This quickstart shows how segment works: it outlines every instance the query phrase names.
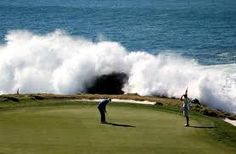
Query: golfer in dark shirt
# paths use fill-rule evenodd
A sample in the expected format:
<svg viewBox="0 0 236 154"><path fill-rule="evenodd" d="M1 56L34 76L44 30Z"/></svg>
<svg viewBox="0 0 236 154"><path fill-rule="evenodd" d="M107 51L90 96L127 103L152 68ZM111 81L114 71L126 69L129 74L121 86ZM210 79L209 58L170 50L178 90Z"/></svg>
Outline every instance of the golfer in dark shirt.
<svg viewBox="0 0 236 154"><path fill-rule="evenodd" d="M111 99L109 98L107 99L105 99L100 102L97 107L100 113L101 117L101 123L106 123L106 119L105 115L106 111L106 106L110 101L111 103Z"/></svg>

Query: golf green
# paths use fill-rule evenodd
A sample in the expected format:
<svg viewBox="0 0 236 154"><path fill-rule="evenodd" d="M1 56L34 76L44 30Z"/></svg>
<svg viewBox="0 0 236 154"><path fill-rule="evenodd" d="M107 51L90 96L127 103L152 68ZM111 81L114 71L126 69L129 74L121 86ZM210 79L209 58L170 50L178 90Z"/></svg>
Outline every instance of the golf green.
<svg viewBox="0 0 236 154"><path fill-rule="evenodd" d="M75 103L71 105L64 104L60 105L21 107L15 109L0 111L0 153L9 154L17 153L18 154L24 154L31 153L35 154L40 153L44 154L51 153L55 154L92 153L109 153L113 154L130 153L140 154L161 153L169 153L214 154L226 153L228 154L236 152L236 148L226 144L216 139L210 132L215 129L219 129L215 125L214 121L203 117L199 117L190 119L191 127L184 127L184 119L180 113L175 113L158 110L152 108L132 105L110 104L107 106L108 114L108 120L112 124L99 124L99 114L95 104Z"/></svg>

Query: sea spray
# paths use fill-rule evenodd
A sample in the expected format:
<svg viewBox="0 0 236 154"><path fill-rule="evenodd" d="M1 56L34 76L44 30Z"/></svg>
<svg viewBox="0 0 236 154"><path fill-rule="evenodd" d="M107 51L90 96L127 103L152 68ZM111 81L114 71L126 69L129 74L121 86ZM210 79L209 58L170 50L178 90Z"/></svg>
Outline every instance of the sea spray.
<svg viewBox="0 0 236 154"><path fill-rule="evenodd" d="M118 42L104 41L98 41L94 42L84 38L71 36L62 31L58 30L54 32L43 35L37 35L28 31L17 30L9 32L5 38L6 43L0 45L0 89L1 93L14 93L19 89L24 93L32 93L45 92L52 93L71 94L81 92L86 92L87 88L92 86L94 80L100 76L117 72L121 72L127 74L128 78L123 87L124 93L137 93L141 95L158 95L170 97L180 97L184 92L187 86L189 89L189 96L193 98L197 98L202 102L207 104L212 107L236 113L236 64L204 66L199 64L194 59L188 59L176 54L166 54L163 50L163 54L153 55L143 51L129 51Z"/></svg>

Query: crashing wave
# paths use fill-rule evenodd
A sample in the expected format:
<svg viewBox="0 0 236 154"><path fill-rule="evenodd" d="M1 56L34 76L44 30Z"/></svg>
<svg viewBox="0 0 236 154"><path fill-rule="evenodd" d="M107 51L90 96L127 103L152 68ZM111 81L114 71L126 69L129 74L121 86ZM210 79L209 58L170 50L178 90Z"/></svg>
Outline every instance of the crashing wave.
<svg viewBox="0 0 236 154"><path fill-rule="evenodd" d="M213 107L236 113L236 64L218 65L205 66L199 64L194 60L185 58L176 54L167 54L163 53L156 55L140 51L127 51L127 49L117 42L105 41L94 42L80 37L73 37L60 30L44 35L37 35L28 31L17 30L9 32L6 37L6 43L0 46L0 93L14 93L19 89L24 93L32 93L45 92L52 93L71 94L81 92L97 92L96 84L105 89L104 82L111 82L115 86L114 82L119 82L117 91L127 93L137 93L140 95L158 95L170 97L180 97L188 86L190 97L196 98L212 107ZM119 78L119 74L125 74ZM108 88L112 89L112 85Z"/></svg>

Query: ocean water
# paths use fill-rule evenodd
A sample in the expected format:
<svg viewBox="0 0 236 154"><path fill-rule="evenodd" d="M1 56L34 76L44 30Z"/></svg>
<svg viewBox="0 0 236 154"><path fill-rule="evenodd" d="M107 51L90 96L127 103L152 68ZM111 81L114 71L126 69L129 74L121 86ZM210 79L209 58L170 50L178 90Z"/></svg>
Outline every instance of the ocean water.
<svg viewBox="0 0 236 154"><path fill-rule="evenodd" d="M44 34L55 31L55 29L62 29L74 36L80 36L95 40L102 36L108 40L119 42L129 50L133 51L142 50L156 54L167 50L180 53L185 56L193 58L204 64L222 64L235 63L236 59L236 0L173 0L133 0L129 1L123 0L93 0L89 1L83 0L41 0L37 2L30 0L0 0L0 39L2 43L6 35L10 30L21 29L28 30L40 34Z"/></svg>
<svg viewBox="0 0 236 154"><path fill-rule="evenodd" d="M87 86L93 82L98 76L115 72L125 72L128 76L128 80L123 89L125 93L133 92L142 95L164 95L170 97L180 97L188 86L190 98L197 98L202 102L213 107L236 113L236 0L230 0L130 0L102 0L42 0L38 1L28 0L0 0L0 93L13 93L19 88L24 93L35 92L74 93L86 91Z"/></svg>

